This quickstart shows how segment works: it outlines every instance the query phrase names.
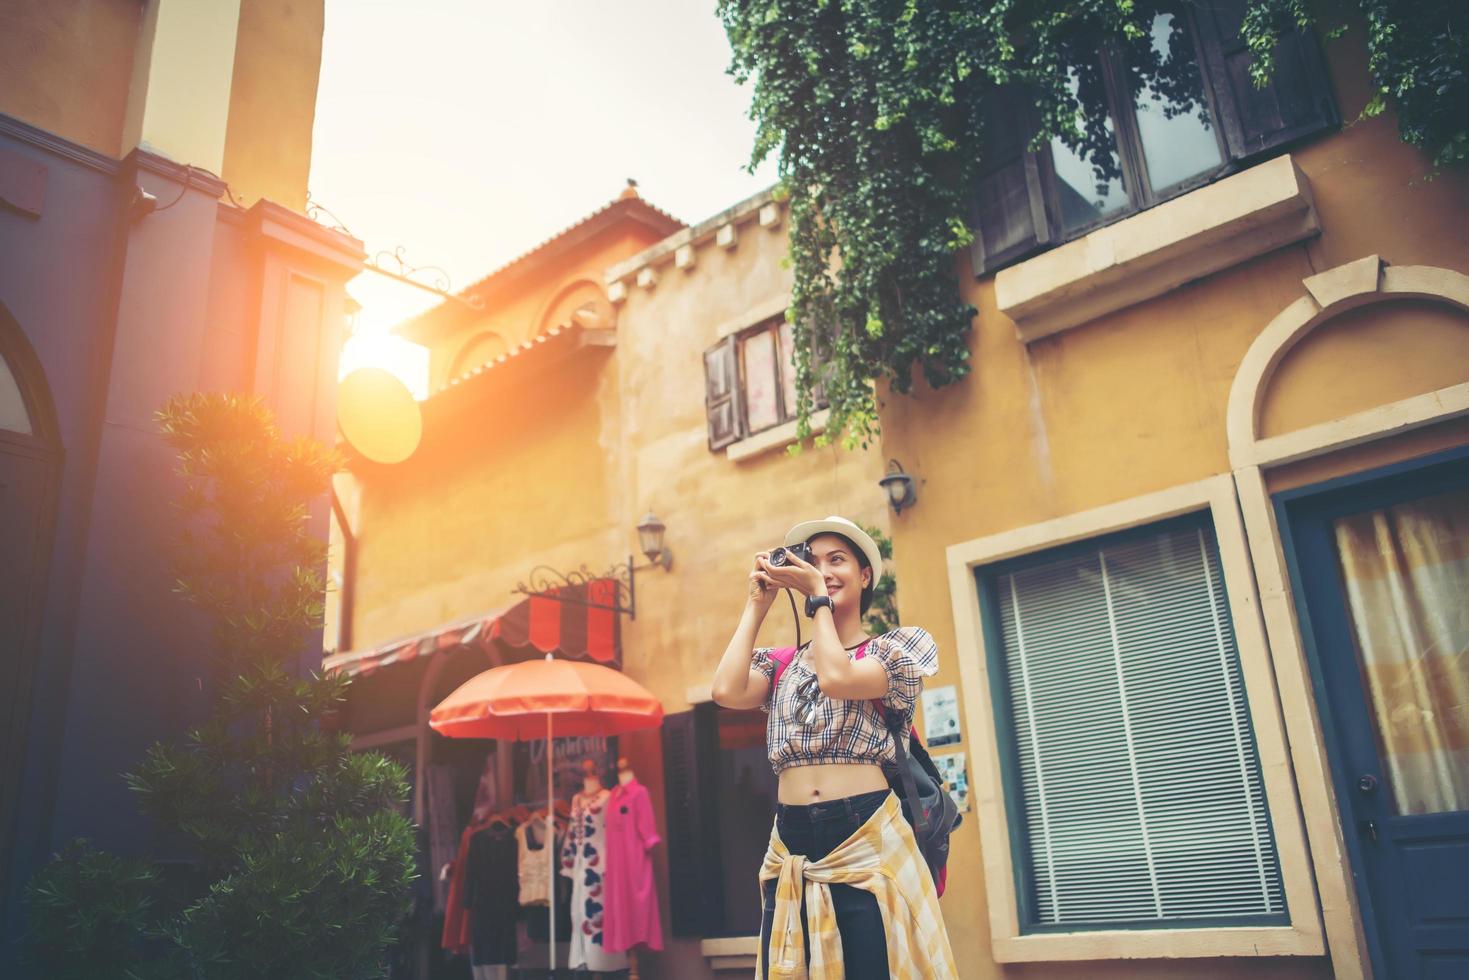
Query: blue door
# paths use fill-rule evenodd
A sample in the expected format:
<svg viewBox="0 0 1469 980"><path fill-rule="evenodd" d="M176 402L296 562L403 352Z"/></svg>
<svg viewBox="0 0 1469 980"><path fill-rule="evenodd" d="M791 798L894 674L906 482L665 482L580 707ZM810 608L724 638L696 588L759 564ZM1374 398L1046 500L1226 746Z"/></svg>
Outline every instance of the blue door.
<svg viewBox="0 0 1469 980"><path fill-rule="evenodd" d="M1469 459L1459 458L1281 494L1276 503L1292 564L1302 628L1311 658L1344 829L1377 977L1398 980L1461 980L1469 976Z"/></svg>

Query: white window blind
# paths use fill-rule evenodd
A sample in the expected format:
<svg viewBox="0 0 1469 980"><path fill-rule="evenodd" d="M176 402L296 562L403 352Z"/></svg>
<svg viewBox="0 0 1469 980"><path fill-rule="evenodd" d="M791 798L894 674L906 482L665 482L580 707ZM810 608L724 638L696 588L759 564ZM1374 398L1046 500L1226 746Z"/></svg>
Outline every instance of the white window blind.
<svg viewBox="0 0 1469 980"><path fill-rule="evenodd" d="M1026 926L1164 926L1182 920L1282 917L1286 906L1215 542L1201 526L1172 529L995 577L1016 767L1024 836L1016 851L1030 897Z"/></svg>

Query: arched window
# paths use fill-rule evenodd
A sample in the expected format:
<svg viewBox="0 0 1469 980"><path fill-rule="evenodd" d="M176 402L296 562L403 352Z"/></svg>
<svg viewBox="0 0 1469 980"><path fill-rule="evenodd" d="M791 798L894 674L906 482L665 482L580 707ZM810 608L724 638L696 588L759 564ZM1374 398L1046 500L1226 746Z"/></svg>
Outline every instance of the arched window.
<svg viewBox="0 0 1469 980"><path fill-rule="evenodd" d="M463 374L491 361L507 351L509 346L504 337L497 333L487 331L475 335L463 346L453 360L449 373L450 380Z"/></svg>
<svg viewBox="0 0 1469 980"><path fill-rule="evenodd" d="M529 337L534 337L553 329L576 323L583 327L592 329L607 328L615 325L615 310L607 300L603 289L591 280L580 280L562 287L543 309Z"/></svg>
<svg viewBox="0 0 1469 980"><path fill-rule="evenodd" d="M60 474L61 448L53 402L39 360L24 333L4 305L0 302L0 890L9 886L10 856L14 851L15 816L20 796L19 776L25 754L32 699L32 684L41 650L41 628Z"/></svg>
<svg viewBox="0 0 1469 980"><path fill-rule="evenodd" d="M27 435L34 435L34 430L17 377L6 359L0 355L0 429Z"/></svg>

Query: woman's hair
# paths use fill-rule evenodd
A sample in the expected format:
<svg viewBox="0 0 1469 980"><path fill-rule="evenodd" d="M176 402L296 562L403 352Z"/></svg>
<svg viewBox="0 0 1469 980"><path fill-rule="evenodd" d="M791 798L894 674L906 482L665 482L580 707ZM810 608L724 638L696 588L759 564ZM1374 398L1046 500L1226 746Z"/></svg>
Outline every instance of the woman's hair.
<svg viewBox="0 0 1469 980"><path fill-rule="evenodd" d="M874 599L874 593L877 580L877 570L873 569L864 551L856 543L846 536L836 532L828 531L822 531L807 539L807 544L819 537L826 536L833 536L844 542L851 554L855 556L862 569L870 570L872 574L869 584L862 589L860 601L860 611L864 616L868 611Z"/></svg>

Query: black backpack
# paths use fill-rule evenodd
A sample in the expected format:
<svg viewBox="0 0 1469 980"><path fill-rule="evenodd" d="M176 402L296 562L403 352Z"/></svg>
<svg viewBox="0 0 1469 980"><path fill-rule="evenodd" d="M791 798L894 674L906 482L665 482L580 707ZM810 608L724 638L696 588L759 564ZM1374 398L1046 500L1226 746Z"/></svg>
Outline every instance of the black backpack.
<svg viewBox="0 0 1469 980"><path fill-rule="evenodd" d="M943 779L914 729L905 736L890 727L896 749L897 773L888 775L890 786L902 802L904 815L912 826L917 843L933 877L938 896L943 896L946 885L950 833L962 823L962 816ZM884 709L884 719L889 717Z"/></svg>

